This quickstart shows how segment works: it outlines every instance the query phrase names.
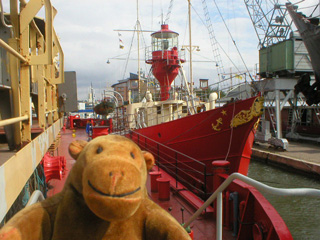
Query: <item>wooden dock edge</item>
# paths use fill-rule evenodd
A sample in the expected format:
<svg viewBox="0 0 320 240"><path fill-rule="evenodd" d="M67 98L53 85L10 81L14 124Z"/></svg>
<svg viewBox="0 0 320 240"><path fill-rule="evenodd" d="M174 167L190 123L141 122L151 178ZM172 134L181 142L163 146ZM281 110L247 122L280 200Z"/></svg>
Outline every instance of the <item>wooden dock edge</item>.
<svg viewBox="0 0 320 240"><path fill-rule="evenodd" d="M261 150L254 148L252 148L252 158L268 163L277 165L286 169L294 170L296 172L300 172L298 173L310 176L310 174L311 174L316 177L320 177L320 165L315 163L305 161L300 159L296 159L291 157L284 156L280 154L273 153Z"/></svg>

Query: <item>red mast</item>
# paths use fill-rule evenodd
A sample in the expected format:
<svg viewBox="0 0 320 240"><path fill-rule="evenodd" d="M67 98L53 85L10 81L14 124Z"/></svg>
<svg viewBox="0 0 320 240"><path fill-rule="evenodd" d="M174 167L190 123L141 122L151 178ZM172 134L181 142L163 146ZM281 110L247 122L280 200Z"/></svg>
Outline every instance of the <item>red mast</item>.
<svg viewBox="0 0 320 240"><path fill-rule="evenodd" d="M183 62L186 60L179 59L178 52L178 38L179 34L168 29L168 24L163 24L160 31L151 34L152 42L152 59L145 60L147 64L152 64L152 68L153 74L158 81L159 81L161 93L161 101L169 99L169 92L171 88L171 84L177 75L180 67L179 61Z"/></svg>

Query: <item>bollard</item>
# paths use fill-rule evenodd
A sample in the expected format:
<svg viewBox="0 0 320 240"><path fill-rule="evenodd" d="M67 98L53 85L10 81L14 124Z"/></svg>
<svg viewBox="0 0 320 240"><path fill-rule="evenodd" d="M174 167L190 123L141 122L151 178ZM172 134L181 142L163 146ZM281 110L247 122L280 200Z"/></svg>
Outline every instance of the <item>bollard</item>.
<svg viewBox="0 0 320 240"><path fill-rule="evenodd" d="M219 178L219 174L227 174L229 169L230 163L230 162L223 160L212 161L213 171L213 191L217 191L215 190L223 183L224 179L220 177ZM216 205L216 201L214 201L214 209L215 213L217 209Z"/></svg>
<svg viewBox="0 0 320 240"><path fill-rule="evenodd" d="M158 182L158 192L159 190L158 198L159 200L166 201L170 200L170 180L168 179L163 178L159 178L155 180Z"/></svg>
<svg viewBox="0 0 320 240"><path fill-rule="evenodd" d="M155 172L149 172L150 178L151 188L151 192L158 192L158 182L156 180L161 177L161 172L157 171L153 171Z"/></svg>
<svg viewBox="0 0 320 240"><path fill-rule="evenodd" d="M214 191L221 185L224 180L219 177L219 174L227 174L229 169L230 163L230 162L223 160L217 160L219 161L214 161L212 162L213 170L213 191Z"/></svg>

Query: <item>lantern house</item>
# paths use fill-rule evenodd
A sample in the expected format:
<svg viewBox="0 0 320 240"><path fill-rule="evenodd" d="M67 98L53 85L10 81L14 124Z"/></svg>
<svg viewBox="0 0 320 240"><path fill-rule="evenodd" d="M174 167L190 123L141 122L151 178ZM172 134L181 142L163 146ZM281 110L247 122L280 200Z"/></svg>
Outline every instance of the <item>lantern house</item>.
<svg viewBox="0 0 320 240"><path fill-rule="evenodd" d="M169 92L171 88L171 84L177 75L180 67L180 62L185 62L185 60L179 59L178 48L178 38L179 34L168 29L168 25L164 24L161 26L161 30L151 34L152 42L152 58L146 60L146 63L152 64L152 70L153 74L158 81L160 85L161 97L161 101L169 100Z"/></svg>

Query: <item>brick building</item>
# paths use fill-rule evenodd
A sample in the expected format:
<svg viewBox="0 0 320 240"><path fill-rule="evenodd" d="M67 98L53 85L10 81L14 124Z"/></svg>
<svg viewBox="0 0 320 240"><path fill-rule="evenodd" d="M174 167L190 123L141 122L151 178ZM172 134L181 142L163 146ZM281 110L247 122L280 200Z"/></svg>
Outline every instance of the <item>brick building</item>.
<svg viewBox="0 0 320 240"><path fill-rule="evenodd" d="M129 99L131 103L140 101L138 99L139 92L138 77L138 75L136 74L130 73L130 74L129 78L121 80L118 80L118 83L114 84L111 87L115 90L113 91L119 92L122 96L124 100L125 104L129 104ZM140 94L141 98L143 98L147 89L147 79L144 77L140 77ZM120 96L115 95L118 99L120 103L121 101ZM128 98L130 97L129 90L131 93L131 99Z"/></svg>

